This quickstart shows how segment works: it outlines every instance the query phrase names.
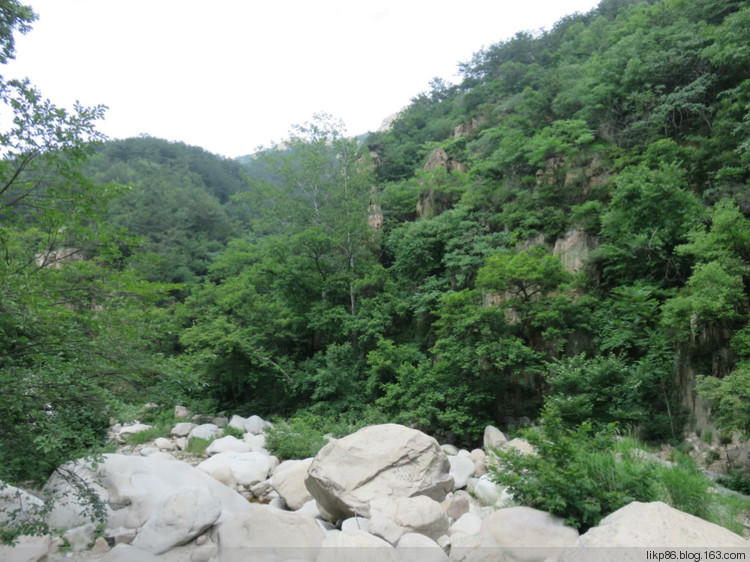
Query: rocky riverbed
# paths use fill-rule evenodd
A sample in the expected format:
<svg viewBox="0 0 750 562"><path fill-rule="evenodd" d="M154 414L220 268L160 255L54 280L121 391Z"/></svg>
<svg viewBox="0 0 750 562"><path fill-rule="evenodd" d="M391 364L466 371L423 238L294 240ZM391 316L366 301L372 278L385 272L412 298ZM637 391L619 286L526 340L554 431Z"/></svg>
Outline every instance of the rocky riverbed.
<svg viewBox="0 0 750 562"><path fill-rule="evenodd" d="M63 465L40 492L35 494L7 486L0 491L0 524L42 516L55 534L21 537L14 547L0 545L0 560L18 562L99 561L103 562L288 560L325 562L342 560L489 561L579 560L608 547L607 559L633 559L633 548L738 549L750 554L749 542L721 527L676 510L660 502L628 504L582 535L551 514L512 504L512 497L487 476L487 457L492 448L515 447L528 455L535 452L524 440L507 441L503 433L490 425L485 431L483 448L470 451L439 443L420 431L395 424L370 426L328 444L313 458L280 462L266 450L265 431L269 424L257 416L234 417L201 424L189 420L176 424L169 435L135 447L123 444L126 435L149 429L141 424L112 427L112 438L122 443L119 452ZM203 457L186 453L189 438L212 440ZM222 435L226 426L243 436Z"/></svg>

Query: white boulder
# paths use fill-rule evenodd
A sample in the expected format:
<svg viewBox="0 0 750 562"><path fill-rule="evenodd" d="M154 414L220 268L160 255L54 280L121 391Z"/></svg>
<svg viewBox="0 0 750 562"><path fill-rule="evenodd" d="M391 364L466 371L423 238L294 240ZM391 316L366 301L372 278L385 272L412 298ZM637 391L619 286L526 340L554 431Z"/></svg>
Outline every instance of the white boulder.
<svg viewBox="0 0 750 562"><path fill-rule="evenodd" d="M344 438L332 441L322 448L312 462L305 481L306 487L326 512L336 519L342 519L356 515L368 517L370 513L370 503L373 499L391 496L396 497L408 497L424 495L441 502L453 487L453 478L449 475L450 465L436 440L419 431L395 424L386 424L366 427Z"/></svg>
<svg viewBox="0 0 750 562"><path fill-rule="evenodd" d="M310 458L303 460L288 460L281 463L274 470L270 480L270 484L279 494L284 500L291 510L295 510L300 509L304 504L313 499L305 484L305 480L308 471L314 459Z"/></svg>

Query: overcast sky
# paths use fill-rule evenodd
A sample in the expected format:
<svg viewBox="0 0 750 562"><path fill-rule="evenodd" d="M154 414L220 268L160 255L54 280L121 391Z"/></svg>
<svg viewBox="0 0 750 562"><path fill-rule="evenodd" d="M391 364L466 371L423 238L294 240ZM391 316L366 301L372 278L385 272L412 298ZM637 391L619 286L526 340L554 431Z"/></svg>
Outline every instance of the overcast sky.
<svg viewBox="0 0 750 562"><path fill-rule="evenodd" d="M86 105L103 104L110 107L100 129L111 138L125 138L145 134L195 145L228 157L236 157L283 140L292 125L310 120L315 113L325 112L343 120L352 136L377 129L385 118L403 108L420 92L428 91L433 76L456 81L459 62L469 61L474 52L524 30L548 29L564 15L592 10L597 0L373 0L212 0L26 0L40 17L29 34L17 38L17 58L0 71L11 77L29 77L54 104L70 107L77 99Z"/></svg>

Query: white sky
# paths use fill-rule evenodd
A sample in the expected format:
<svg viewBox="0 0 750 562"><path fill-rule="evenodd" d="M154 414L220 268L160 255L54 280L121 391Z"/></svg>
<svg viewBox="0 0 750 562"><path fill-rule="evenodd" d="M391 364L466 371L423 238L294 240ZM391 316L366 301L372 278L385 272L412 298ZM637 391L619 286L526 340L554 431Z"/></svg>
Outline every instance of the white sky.
<svg viewBox="0 0 750 562"><path fill-rule="evenodd" d="M326 112L345 121L349 134L356 135L379 128L384 119L407 105L414 96L429 90L429 81L436 76L449 81L457 79L458 63L469 61L474 52L524 30L548 29L564 15L596 7L598 0L372 0L141 0L26 0L40 17L28 35L17 37L16 59L0 70L6 76L30 78L52 102L69 108L77 99L86 105L103 104L110 108L99 128L111 138L124 138L145 134L194 145L228 157L236 157L283 140L292 126L310 120L315 113Z"/></svg>

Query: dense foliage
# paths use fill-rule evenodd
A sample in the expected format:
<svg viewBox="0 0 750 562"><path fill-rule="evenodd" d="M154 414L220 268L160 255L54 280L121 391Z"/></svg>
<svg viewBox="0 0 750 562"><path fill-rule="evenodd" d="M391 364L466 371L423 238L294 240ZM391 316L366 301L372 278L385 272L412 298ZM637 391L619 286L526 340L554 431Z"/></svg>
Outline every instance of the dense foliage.
<svg viewBox="0 0 750 562"><path fill-rule="evenodd" d="M750 54L750 7L738 0L603 0L595 10L562 18L549 32L519 33L482 51L461 66L462 80L454 86L437 78L403 110L390 129L352 140L335 118L319 116L292 131L289 141L242 160L246 167L188 146L145 137L90 146L101 107L61 112L24 83L3 83L2 99L17 111L16 127L2 136L1 220L0 410L11 429L0 437L1 478L19 479L21 466L33 466L39 478L59 460L99 441L110 410L147 392L158 401L192 401L196 409L289 417L318 431L332 418L347 427L384 419L409 424L456 443L475 443L488 422L510 430L535 419L544 405L568 428L590 423L593 432L615 422L650 440L677 440L704 398L720 427L747 432L750 413L738 397L746 397L750 364ZM16 2L4 2L21 10L3 31L5 54L12 53L12 33L32 21ZM51 263L49 257L67 248L85 259ZM320 440L316 437L298 445L306 451Z"/></svg>

